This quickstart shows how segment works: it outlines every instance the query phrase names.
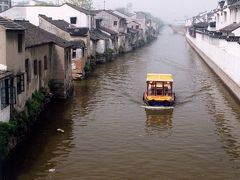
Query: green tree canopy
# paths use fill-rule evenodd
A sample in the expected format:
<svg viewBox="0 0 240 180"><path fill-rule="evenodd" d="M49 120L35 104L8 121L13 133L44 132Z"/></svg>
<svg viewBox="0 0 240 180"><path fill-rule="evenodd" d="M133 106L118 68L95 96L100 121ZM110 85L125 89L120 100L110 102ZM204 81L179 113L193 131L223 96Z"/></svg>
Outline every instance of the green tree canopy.
<svg viewBox="0 0 240 180"><path fill-rule="evenodd" d="M93 8L93 4L92 0L66 0L66 2L70 3L75 5L89 10Z"/></svg>

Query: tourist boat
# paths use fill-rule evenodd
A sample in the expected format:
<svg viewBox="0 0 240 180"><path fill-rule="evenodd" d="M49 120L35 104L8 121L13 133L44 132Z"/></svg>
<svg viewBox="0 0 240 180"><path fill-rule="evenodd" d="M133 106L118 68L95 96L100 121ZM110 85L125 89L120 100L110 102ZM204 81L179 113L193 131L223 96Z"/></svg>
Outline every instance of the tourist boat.
<svg viewBox="0 0 240 180"><path fill-rule="evenodd" d="M173 91L173 78L172 74L147 74L147 78L146 82L147 84L147 89L145 93L144 91L143 98L143 99L147 106L154 107L164 107L169 108L173 107L175 100L175 94Z"/></svg>

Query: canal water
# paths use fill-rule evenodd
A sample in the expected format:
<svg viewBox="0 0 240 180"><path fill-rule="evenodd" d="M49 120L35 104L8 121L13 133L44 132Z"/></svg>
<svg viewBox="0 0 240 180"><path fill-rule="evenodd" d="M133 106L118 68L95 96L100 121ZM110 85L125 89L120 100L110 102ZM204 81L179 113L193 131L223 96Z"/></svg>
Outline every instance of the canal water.
<svg viewBox="0 0 240 180"><path fill-rule="evenodd" d="M42 114L40 122L28 142L17 150L4 169L5 179L33 180L54 179L58 180L65 179L75 180L82 179L219 179L240 179L240 106L229 93L219 79L206 65L202 60L188 45L184 36L174 34L170 28L165 27L157 40L145 47L125 55L110 63L98 66L87 80L75 83L75 93L73 98L65 102L55 102ZM162 73L172 73L174 77L174 83L177 100L174 111L146 111L143 107L142 95L146 85L145 81L147 72ZM64 133L58 132L58 128L64 129Z"/></svg>

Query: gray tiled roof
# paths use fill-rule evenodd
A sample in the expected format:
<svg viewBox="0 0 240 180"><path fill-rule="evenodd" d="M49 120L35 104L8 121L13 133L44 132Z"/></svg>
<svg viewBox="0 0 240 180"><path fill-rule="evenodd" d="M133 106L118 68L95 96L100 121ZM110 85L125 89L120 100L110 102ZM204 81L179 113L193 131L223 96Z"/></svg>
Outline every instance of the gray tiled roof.
<svg viewBox="0 0 240 180"><path fill-rule="evenodd" d="M115 13L111 10L106 10L102 9L104 10L91 10L92 13L97 14L103 11L118 18L121 19L126 19L121 16Z"/></svg>
<svg viewBox="0 0 240 180"><path fill-rule="evenodd" d="M93 40L100 40L101 39L102 40L109 39L112 37L104 33L99 30L95 29L91 29L93 30L90 30L90 38Z"/></svg>
<svg viewBox="0 0 240 180"><path fill-rule="evenodd" d="M229 6L229 8L233 8L240 7L240 1L237 2Z"/></svg>
<svg viewBox="0 0 240 180"><path fill-rule="evenodd" d="M65 40L38 27L28 22L29 21L16 20L15 22L19 24L25 28L25 45L26 47L30 47L39 45L49 43L53 43L58 45L64 48L72 46L73 45L69 42Z"/></svg>
<svg viewBox="0 0 240 180"><path fill-rule="evenodd" d="M95 13L94 13L90 10L85 9L81 7L68 3L64 3L75 9L87 15L95 15Z"/></svg>
<svg viewBox="0 0 240 180"><path fill-rule="evenodd" d="M103 26L100 26L99 29L104 31L112 35L116 35L118 33L114 31Z"/></svg>
<svg viewBox="0 0 240 180"><path fill-rule="evenodd" d="M50 17L48 17L45 15L39 14L39 18L40 17L54 25L59 28L65 31L68 30L65 28L69 27L70 24L67 22L63 20L54 20Z"/></svg>
<svg viewBox="0 0 240 180"><path fill-rule="evenodd" d="M230 33L235 30L239 28L240 28L240 23L235 23L231 24L219 30L222 32Z"/></svg>
<svg viewBox="0 0 240 180"><path fill-rule="evenodd" d="M84 41L76 40L78 41L71 41L72 45L73 43L73 48L80 48L85 47L85 45Z"/></svg>
<svg viewBox="0 0 240 180"><path fill-rule="evenodd" d="M91 13L95 15L104 10L89 10Z"/></svg>
<svg viewBox="0 0 240 180"><path fill-rule="evenodd" d="M132 23L132 22L136 24L141 25L141 24L136 21L133 20L126 23L128 24Z"/></svg>
<svg viewBox="0 0 240 180"><path fill-rule="evenodd" d="M201 22L193 24L194 27L199 28L207 28L209 24L207 23L209 22Z"/></svg>
<svg viewBox="0 0 240 180"><path fill-rule="evenodd" d="M55 26L60 29L69 33L71 34L69 35L76 36L84 36L84 37L88 35L89 28L80 28L76 27L73 25L63 20L54 20L51 18L44 15L39 15L39 16Z"/></svg>
<svg viewBox="0 0 240 180"><path fill-rule="evenodd" d="M3 27L4 29L11 30L25 30L23 29L25 28L20 25L10 20L6 19L2 17L0 17L0 27Z"/></svg>
<svg viewBox="0 0 240 180"><path fill-rule="evenodd" d="M114 16L120 19L126 19L121 16L115 13L111 10L103 10Z"/></svg>

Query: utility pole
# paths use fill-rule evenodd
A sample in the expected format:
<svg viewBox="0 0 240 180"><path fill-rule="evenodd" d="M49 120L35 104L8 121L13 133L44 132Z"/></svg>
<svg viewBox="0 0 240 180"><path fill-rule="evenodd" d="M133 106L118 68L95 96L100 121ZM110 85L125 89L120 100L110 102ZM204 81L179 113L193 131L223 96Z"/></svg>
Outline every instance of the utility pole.
<svg viewBox="0 0 240 180"><path fill-rule="evenodd" d="M104 0L104 9L105 11L105 7L106 1Z"/></svg>

